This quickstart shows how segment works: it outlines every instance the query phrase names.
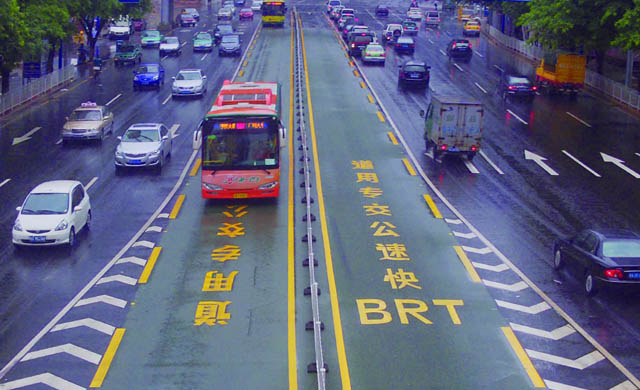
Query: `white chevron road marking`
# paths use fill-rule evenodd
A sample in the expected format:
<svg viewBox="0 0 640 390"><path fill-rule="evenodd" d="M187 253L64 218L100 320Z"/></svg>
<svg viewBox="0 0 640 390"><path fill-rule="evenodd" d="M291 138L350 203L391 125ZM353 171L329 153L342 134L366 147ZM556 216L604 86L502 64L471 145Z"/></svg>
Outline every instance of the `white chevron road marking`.
<svg viewBox="0 0 640 390"><path fill-rule="evenodd" d="M511 284L505 284L497 282L495 282L483 279L483 282L486 286L504 290L513 292L517 292L525 289L529 287L525 282L521 281Z"/></svg>
<svg viewBox="0 0 640 390"><path fill-rule="evenodd" d="M492 252L492 250L491 249L487 247L481 248L470 247L466 246L462 246L462 249L467 252L470 252L478 254L487 254Z"/></svg>
<svg viewBox="0 0 640 390"><path fill-rule="evenodd" d="M85 390L85 388L49 373L45 373L36 375L12 381L0 384L0 390L10 390L17 389L38 384L45 384L52 388L60 390Z"/></svg>
<svg viewBox="0 0 640 390"><path fill-rule="evenodd" d="M457 237L468 239L471 239L476 237L476 234L472 232L468 233L464 233L453 231L453 235Z"/></svg>
<svg viewBox="0 0 640 390"><path fill-rule="evenodd" d="M551 308L548 304L544 301L534 305L530 306L526 306L495 299L496 304L501 307L512 310L523 312L529 314L537 314Z"/></svg>
<svg viewBox="0 0 640 390"><path fill-rule="evenodd" d="M155 244L155 243L149 241L143 240L141 241L139 241L133 244L132 247L145 247L150 249L154 248Z"/></svg>
<svg viewBox="0 0 640 390"><path fill-rule="evenodd" d="M544 381L546 385L549 390L586 390L586 389L578 387L568 385L548 380L544 380Z"/></svg>
<svg viewBox="0 0 640 390"><path fill-rule="evenodd" d="M616 386L611 388L610 390L638 390L638 388L632 383L628 380L625 381Z"/></svg>
<svg viewBox="0 0 640 390"><path fill-rule="evenodd" d="M149 232L162 232L162 227L158 226L151 226L144 231Z"/></svg>
<svg viewBox="0 0 640 390"><path fill-rule="evenodd" d="M141 266L145 266L146 264L146 260L138 257L132 256L130 257L122 258L117 261L117 264L132 263Z"/></svg>
<svg viewBox="0 0 640 390"><path fill-rule="evenodd" d="M541 360L556 364L581 370L589 367L605 359L603 355L600 352L596 351L591 352L577 359L571 359L529 349L524 349L530 357L539 360Z"/></svg>
<svg viewBox="0 0 640 390"><path fill-rule="evenodd" d="M79 327L87 327L103 333L108 335L112 335L115 331L115 327L100 321L90 318L84 318L86 319L77 320L69 322L63 323L58 324L51 329L51 332L53 332L76 328Z"/></svg>
<svg viewBox="0 0 640 390"><path fill-rule="evenodd" d="M475 268L482 269L495 272L502 272L509 269L507 265L503 263L495 266L477 262L472 262Z"/></svg>
<svg viewBox="0 0 640 390"><path fill-rule="evenodd" d="M548 331L514 323L510 323L511 328L515 331L537 336L553 340L559 340L567 336L576 332L574 328L567 324L551 331Z"/></svg>
<svg viewBox="0 0 640 390"><path fill-rule="evenodd" d="M161 213L159 214L158 214L157 218L169 218L169 215L171 214L167 213Z"/></svg>
<svg viewBox="0 0 640 390"><path fill-rule="evenodd" d="M106 283L115 282L119 282L125 284L132 285L136 285L137 283L137 279L124 275L115 275L111 276L101 278L96 284L98 284L97 285Z"/></svg>
<svg viewBox="0 0 640 390"><path fill-rule="evenodd" d="M96 303L103 303L122 308L126 306L127 302L124 300L106 295L97 296L80 300L76 303L75 307L83 306Z"/></svg>
<svg viewBox="0 0 640 390"><path fill-rule="evenodd" d="M30 352L23 357L20 361L26 361L48 356L62 353L66 353L89 362L97 365L100 361L101 355L98 354L73 344L68 343L63 345L48 348L36 351Z"/></svg>
<svg viewBox="0 0 640 390"><path fill-rule="evenodd" d="M448 224L453 224L457 225L462 223L462 221L458 219L449 219L445 218L445 222L450 223Z"/></svg>

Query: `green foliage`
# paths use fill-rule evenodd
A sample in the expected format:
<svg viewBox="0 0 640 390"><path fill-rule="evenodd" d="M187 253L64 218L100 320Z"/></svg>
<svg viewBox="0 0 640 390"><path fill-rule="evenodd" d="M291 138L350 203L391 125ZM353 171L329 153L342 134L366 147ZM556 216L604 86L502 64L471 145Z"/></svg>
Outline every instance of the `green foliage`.
<svg viewBox="0 0 640 390"><path fill-rule="evenodd" d="M640 48L640 0L633 0L633 6L625 10L621 18L615 22L615 26L618 30L618 34L611 44L629 50Z"/></svg>
<svg viewBox="0 0 640 390"><path fill-rule="evenodd" d="M22 59L22 53L25 43L28 39L28 30L25 21L24 15L20 11L18 4L16 0L0 0L0 28L0 54L2 57L1 67L4 73L4 71L13 69Z"/></svg>
<svg viewBox="0 0 640 390"><path fill-rule="evenodd" d="M30 34L30 38L26 45L26 51L27 55L38 57L44 51L52 49L61 40L68 38L73 30L73 25L69 22L70 16L68 10L64 1L53 2L46 0L27 0L22 11L26 17L27 25Z"/></svg>

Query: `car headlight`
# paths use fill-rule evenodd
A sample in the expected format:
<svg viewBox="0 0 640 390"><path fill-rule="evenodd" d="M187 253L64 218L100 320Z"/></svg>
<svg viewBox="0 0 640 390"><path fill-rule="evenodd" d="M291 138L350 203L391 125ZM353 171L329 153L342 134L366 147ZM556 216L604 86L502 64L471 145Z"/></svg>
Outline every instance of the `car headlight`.
<svg viewBox="0 0 640 390"><path fill-rule="evenodd" d="M159 75L154 75L152 79L154 80L154 81L159 79Z"/></svg>
<svg viewBox="0 0 640 390"><path fill-rule="evenodd" d="M135 75L134 78L135 81L138 81L139 80L139 76L137 75Z"/></svg>
<svg viewBox="0 0 640 390"><path fill-rule="evenodd" d="M20 231L22 231L23 230L21 224L21 223L17 218L14 224L13 229L13 230Z"/></svg>
<svg viewBox="0 0 640 390"><path fill-rule="evenodd" d="M56 226L55 230L58 231L64 230L68 228L68 222L64 219Z"/></svg>
<svg viewBox="0 0 640 390"><path fill-rule="evenodd" d="M160 154L160 150L157 150L149 153L149 157L158 157Z"/></svg>
<svg viewBox="0 0 640 390"><path fill-rule="evenodd" d="M223 188L217 185L208 183L202 183L203 187L207 190L214 190L219 191L223 190Z"/></svg>
<svg viewBox="0 0 640 390"><path fill-rule="evenodd" d="M121 150L117 149L115 153L115 156L118 158L123 158L124 156L124 155Z"/></svg>
<svg viewBox="0 0 640 390"><path fill-rule="evenodd" d="M271 189L277 186L278 185L278 181L274 181L260 186L257 188L261 190Z"/></svg>

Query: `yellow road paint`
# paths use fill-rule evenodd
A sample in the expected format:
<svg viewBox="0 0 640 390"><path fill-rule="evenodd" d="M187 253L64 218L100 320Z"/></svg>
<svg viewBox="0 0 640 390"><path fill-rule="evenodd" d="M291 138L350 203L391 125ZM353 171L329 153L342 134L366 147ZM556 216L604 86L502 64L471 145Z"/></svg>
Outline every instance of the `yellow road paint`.
<svg viewBox="0 0 640 390"><path fill-rule="evenodd" d="M377 113L377 115L379 119L381 122L385 122L385 119L381 111L378 110Z"/></svg>
<svg viewBox="0 0 640 390"><path fill-rule="evenodd" d="M530 378L534 386L538 388L546 388L546 385L533 365L529 357L519 342L513 331L510 327L500 327L509 342L512 348L521 362L526 371Z"/></svg>
<svg viewBox="0 0 640 390"><path fill-rule="evenodd" d="M180 195L179 195L175 204L169 216L169 219L174 219L176 218L183 203L185 199L186 195L182 194Z"/></svg>
<svg viewBox="0 0 640 390"><path fill-rule="evenodd" d="M370 95L372 94L368 94L367 97L367 98L369 101L369 102L373 104L374 102L374 100L372 96Z"/></svg>
<svg viewBox="0 0 640 390"><path fill-rule="evenodd" d="M142 273L138 281L139 284L145 284L147 283L151 273L162 249L162 247L154 247L152 253L147 261Z"/></svg>
<svg viewBox="0 0 640 390"><path fill-rule="evenodd" d="M97 388L101 387L108 371L111 363L116 352L122 339L126 329L122 328L117 328L114 333L106 351L102 358L102 359L94 376L90 385L90 388Z"/></svg>
<svg viewBox="0 0 640 390"><path fill-rule="evenodd" d="M398 145L398 143L397 139L393 133L392 132L388 132L387 134L390 140L394 145Z"/></svg>
<svg viewBox="0 0 640 390"><path fill-rule="evenodd" d="M334 328L334 333L336 341L336 346L340 371L342 390L351 390L351 385L341 320L338 296L333 265L332 255L327 224L318 153L317 152L317 142L315 130L314 118L309 80L308 68L304 38L304 32L300 31L301 36L303 59L304 64L309 111L309 120L312 143L313 158L315 170L316 187L322 234L329 288L329 292Z"/></svg>
<svg viewBox="0 0 640 390"><path fill-rule="evenodd" d="M416 176L416 172L410 161L406 158L403 158L402 161L409 174L412 176Z"/></svg>
<svg viewBox="0 0 640 390"><path fill-rule="evenodd" d="M288 360L289 390L298 390L297 371L296 334L295 323L296 319L295 292L295 248L294 225L294 167L293 136L289 133L288 138L289 157L288 178L288 235L287 290L288 302L287 306L288 330ZM291 132L294 127L293 121L294 93L294 49L295 41L293 24L295 20L291 19L291 26L290 73L290 96L289 119L289 128Z"/></svg>
<svg viewBox="0 0 640 390"><path fill-rule="evenodd" d="M242 77L244 73L244 69L243 69L239 71L238 76L241 77Z"/></svg>
<svg viewBox="0 0 640 390"><path fill-rule="evenodd" d="M435 218L439 219L443 218L433 200L429 195L425 194L423 196L425 200L432 212ZM393 135L390 133L389 133L389 134Z"/></svg>
<svg viewBox="0 0 640 390"><path fill-rule="evenodd" d="M253 45L249 48L252 50L253 50L255 46Z"/></svg>
<svg viewBox="0 0 640 390"><path fill-rule="evenodd" d="M349 55L346 53L345 52L345 56L348 60L349 59Z"/></svg>
<svg viewBox="0 0 640 390"><path fill-rule="evenodd" d="M354 67L354 64L352 60L349 61L350 67Z"/></svg>
<svg viewBox="0 0 640 390"><path fill-rule="evenodd" d="M353 71L353 72L356 77L360 77L360 75L358 71L356 70Z"/></svg>
<svg viewBox="0 0 640 390"><path fill-rule="evenodd" d="M192 177L196 175L199 169L201 162L201 158L197 158L195 162L189 175Z"/></svg>
<svg viewBox="0 0 640 390"><path fill-rule="evenodd" d="M253 54L251 52L247 52L247 57L249 57Z"/></svg>
<svg viewBox="0 0 640 390"><path fill-rule="evenodd" d="M248 65L248 61L246 61L243 63L243 67L246 67Z"/></svg>
<svg viewBox="0 0 640 390"><path fill-rule="evenodd" d="M360 84L361 88L365 89L366 87L365 83L362 81L360 81Z"/></svg>
<svg viewBox="0 0 640 390"><path fill-rule="evenodd" d="M460 246L454 246L454 249L463 264L470 276L473 282L479 283L481 280L477 272L471 263L471 262L464 251Z"/></svg>

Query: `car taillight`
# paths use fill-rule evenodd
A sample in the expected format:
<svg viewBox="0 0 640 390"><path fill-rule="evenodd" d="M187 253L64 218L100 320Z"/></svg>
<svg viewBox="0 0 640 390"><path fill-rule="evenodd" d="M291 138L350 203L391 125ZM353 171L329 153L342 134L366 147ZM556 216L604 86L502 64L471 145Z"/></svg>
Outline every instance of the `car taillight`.
<svg viewBox="0 0 640 390"><path fill-rule="evenodd" d="M355 48L355 43L354 43L350 46L353 48Z"/></svg>
<svg viewBox="0 0 640 390"><path fill-rule="evenodd" d="M442 21L440 20L442 19L438 18L438 22Z"/></svg>
<svg viewBox="0 0 640 390"><path fill-rule="evenodd" d="M444 151L447 150L447 146L446 144L442 144L440 147L440 150Z"/></svg>
<svg viewBox="0 0 640 390"><path fill-rule="evenodd" d="M470 42L468 46L470 48L472 48L472 44Z"/></svg>
<svg viewBox="0 0 640 390"><path fill-rule="evenodd" d="M456 44L454 43L452 47L452 49L455 49L456 48Z"/></svg>
<svg viewBox="0 0 640 390"><path fill-rule="evenodd" d="M507 89L511 90L515 90L517 88L515 86L511 85L507 87L509 88Z"/></svg>
<svg viewBox="0 0 640 390"><path fill-rule="evenodd" d="M537 90L537 86L532 86L532 90L535 91Z"/></svg>
<svg viewBox="0 0 640 390"><path fill-rule="evenodd" d="M384 57L387 55L384 53L382 53L381 56Z"/></svg>
<svg viewBox="0 0 640 390"><path fill-rule="evenodd" d="M478 151L477 150L477 147L474 145L471 146L471 151L474 152Z"/></svg>
<svg viewBox="0 0 640 390"><path fill-rule="evenodd" d="M407 30L407 27L402 28L405 30Z"/></svg>
<svg viewBox="0 0 640 390"><path fill-rule="evenodd" d="M405 77L405 73L401 71L399 75L402 79L403 78Z"/></svg>
<svg viewBox="0 0 640 390"><path fill-rule="evenodd" d="M606 277L619 279L623 279L623 272L619 269L607 269L603 272Z"/></svg>
<svg viewBox="0 0 640 390"><path fill-rule="evenodd" d="M415 48L415 44L411 44L411 47L414 48Z"/></svg>
<svg viewBox="0 0 640 390"><path fill-rule="evenodd" d="M400 44L396 43L395 47L396 45L396 47L400 47Z"/></svg>

